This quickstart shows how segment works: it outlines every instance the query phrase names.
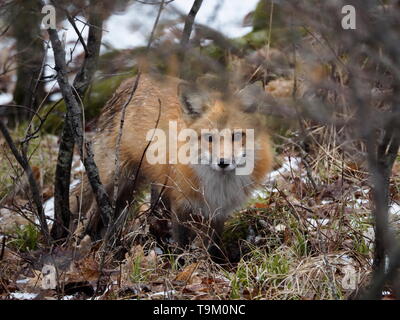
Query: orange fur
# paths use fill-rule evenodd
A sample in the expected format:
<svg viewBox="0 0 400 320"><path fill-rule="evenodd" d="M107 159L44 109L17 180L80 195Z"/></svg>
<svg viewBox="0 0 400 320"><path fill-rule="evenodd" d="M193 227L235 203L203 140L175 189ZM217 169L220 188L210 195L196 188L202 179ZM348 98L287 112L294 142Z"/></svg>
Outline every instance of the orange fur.
<svg viewBox="0 0 400 320"><path fill-rule="evenodd" d="M188 229L184 224L199 214L203 218L209 218L211 227L204 232L213 239L220 236L224 222L228 216L238 205L236 198L241 198L240 206L262 180L271 167L272 161L269 138L258 123L257 115L243 112L238 98L223 99L219 93L210 94L211 98L204 105L200 104L196 114L185 114L179 90L181 80L170 77L160 80L143 74L137 89L131 101L127 107L120 148L120 160L121 166L120 187L118 199L120 210L132 199L132 192L152 183L164 189L163 197L171 204L172 217L175 238L182 246L186 245L192 236L187 235ZM146 139L146 133L155 127L159 118L157 127L168 133L169 121L176 121L178 129L190 128L200 133L202 129L254 129L256 146L254 169L250 176L240 179L224 172L216 172L187 164L150 164L143 155L149 143ZM122 107L127 100L135 79L129 79L122 84L113 97L107 104L100 119L100 123L94 146L95 159L99 168L101 180L110 194L113 190L115 167L115 153L120 125ZM82 211L91 211L91 219L99 224L97 208L89 187L85 184ZM78 212L79 185L72 197L72 213ZM132 181L140 163L140 171L133 188ZM222 213L220 218L216 213L219 209ZM178 142L178 148L184 143ZM209 244L209 239L204 242ZM204 212L209 208L210 212ZM165 148L169 147L168 142Z"/></svg>

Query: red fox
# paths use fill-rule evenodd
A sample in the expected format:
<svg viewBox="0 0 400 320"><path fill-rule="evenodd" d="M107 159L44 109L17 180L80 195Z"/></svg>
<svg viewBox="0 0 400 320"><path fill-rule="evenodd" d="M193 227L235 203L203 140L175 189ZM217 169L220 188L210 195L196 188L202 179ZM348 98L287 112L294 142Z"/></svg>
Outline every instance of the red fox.
<svg viewBox="0 0 400 320"><path fill-rule="evenodd" d="M162 190L162 197L170 206L173 235L180 247L184 248L199 234L210 251L219 247L224 224L230 214L244 204L258 184L262 182L272 165L272 153L268 134L262 128L257 115L248 111L249 105L243 97L245 89L231 97L227 97L220 93L192 85L171 76L160 79L144 74L140 79L136 92L126 109L125 119L119 148L120 168L120 180L115 212L120 212L131 202L135 192L151 184ZM113 194L115 167L115 152L120 130L121 115L124 105L128 99L135 79L129 79L124 82L106 105L99 120L99 129L96 135L94 146L95 160L99 168L101 180L109 194ZM88 230L97 231L102 227L98 212L97 205L88 183L84 180L83 194L80 198L81 187L77 186L71 197L71 213L76 214L81 209L88 217ZM179 161L171 152L174 142L171 135L171 123L178 132L189 128L192 135L196 135L193 159L197 158L198 162ZM233 148L212 148L221 139L231 140ZM177 153L187 154L179 149L188 142L179 138L175 140ZM247 162L253 162L249 172L238 174L238 169L242 168ZM154 163L151 159L151 155L157 158L164 157L166 163ZM157 136L155 129L165 133L165 143L160 143L161 136ZM217 133L228 128L231 136L222 136ZM158 149L153 148L158 138ZM250 138L255 140L248 147Z"/></svg>

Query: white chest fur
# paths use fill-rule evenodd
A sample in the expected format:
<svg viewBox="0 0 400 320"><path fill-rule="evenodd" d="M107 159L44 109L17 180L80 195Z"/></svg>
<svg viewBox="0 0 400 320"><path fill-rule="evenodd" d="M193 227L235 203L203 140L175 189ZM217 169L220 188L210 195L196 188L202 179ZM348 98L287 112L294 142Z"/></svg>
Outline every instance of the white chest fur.
<svg viewBox="0 0 400 320"><path fill-rule="evenodd" d="M213 217L213 219L218 219L226 220L231 213L245 204L252 188L253 183L250 176L235 175L234 171L226 172L217 172L206 166L199 165L195 168L201 182L199 191L202 196L202 201L198 201L192 205L192 209L196 210L197 212L201 211L201 214L206 217Z"/></svg>

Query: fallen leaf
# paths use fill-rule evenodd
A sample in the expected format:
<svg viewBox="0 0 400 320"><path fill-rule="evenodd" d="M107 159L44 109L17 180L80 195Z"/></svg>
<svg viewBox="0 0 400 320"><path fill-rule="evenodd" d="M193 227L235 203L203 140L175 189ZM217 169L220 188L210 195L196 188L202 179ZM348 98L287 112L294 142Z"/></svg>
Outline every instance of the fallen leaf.
<svg viewBox="0 0 400 320"><path fill-rule="evenodd" d="M174 280L177 281L182 281L186 283L190 283L189 282L199 265L199 262L195 263L194 263L184 268L184 270L178 274Z"/></svg>

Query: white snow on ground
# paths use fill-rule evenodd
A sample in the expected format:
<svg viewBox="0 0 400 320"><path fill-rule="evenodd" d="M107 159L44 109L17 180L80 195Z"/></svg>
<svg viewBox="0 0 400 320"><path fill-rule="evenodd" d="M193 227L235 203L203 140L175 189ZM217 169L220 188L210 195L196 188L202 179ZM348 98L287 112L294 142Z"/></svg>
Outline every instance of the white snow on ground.
<svg viewBox="0 0 400 320"><path fill-rule="evenodd" d="M163 291L154 293L150 295L149 294L149 298L158 297L168 297L172 296L177 293L176 292L175 290L170 290L166 291Z"/></svg>
<svg viewBox="0 0 400 320"><path fill-rule="evenodd" d="M2 105L9 104L13 99L13 95L10 93L0 93L0 105ZM8 38L2 37L0 43L0 52L4 49L6 49L10 47L14 42L14 40L10 38ZM14 82L17 79L13 77Z"/></svg>
<svg viewBox="0 0 400 320"><path fill-rule="evenodd" d="M0 94L0 105L2 105L7 104L11 102L13 98L12 94L8 93L2 93L4 94Z"/></svg>
<svg viewBox="0 0 400 320"><path fill-rule="evenodd" d="M25 279L21 279L16 281L17 284L25 284L29 282L29 279L27 278Z"/></svg>
<svg viewBox="0 0 400 320"><path fill-rule="evenodd" d="M269 173L267 180L268 182L272 182L276 180L277 177L282 176L286 173L293 171L295 171L299 169L301 162L301 158L293 157L285 157L281 168L278 169Z"/></svg>
<svg viewBox="0 0 400 320"><path fill-rule="evenodd" d="M52 197L45 202L43 206L45 212L45 216L51 219L54 219L54 197Z"/></svg>
<svg viewBox="0 0 400 320"><path fill-rule="evenodd" d="M47 219L47 223L48 225L52 225L54 218L54 196L43 203L43 207L45 215ZM36 216L35 218L35 223L38 224L39 224L39 220Z"/></svg>
<svg viewBox="0 0 400 320"><path fill-rule="evenodd" d="M331 220L326 218L324 219L318 219L308 218L307 220L310 224L311 226L315 228L327 225L330 221Z"/></svg>
<svg viewBox="0 0 400 320"><path fill-rule="evenodd" d="M36 298L37 296L37 294L30 293L16 292L12 292L14 293L10 293L10 297L14 299L21 300L31 300Z"/></svg>
<svg viewBox="0 0 400 320"><path fill-rule="evenodd" d="M363 208L369 203L369 200L367 199L355 199L355 201L354 208L358 209Z"/></svg>
<svg viewBox="0 0 400 320"><path fill-rule="evenodd" d="M369 227L366 231L363 232L363 236L365 239L367 245L369 249L370 250L374 249L373 248L375 237L375 232L373 227Z"/></svg>
<svg viewBox="0 0 400 320"><path fill-rule="evenodd" d="M392 215L398 215L396 216L400 215L400 205L396 203L393 203L389 208L389 214Z"/></svg>
<svg viewBox="0 0 400 320"><path fill-rule="evenodd" d="M295 157L284 157L284 160L282 166L278 169L269 173L266 179L266 184L271 185L278 177L283 176L292 172L299 170L301 162L301 158ZM271 188L267 190L265 187L259 190L255 190L252 194L254 198L260 197L265 198L267 195L267 191L272 192L277 192L279 191L275 188ZM297 172L296 176L300 174L298 173Z"/></svg>
<svg viewBox="0 0 400 320"><path fill-rule="evenodd" d="M157 255L162 255L164 253L162 249L158 247L155 247L154 250Z"/></svg>
<svg viewBox="0 0 400 320"><path fill-rule="evenodd" d="M75 166L72 171L73 174L76 173L83 171L85 171L85 169L84 165L80 159L79 155L74 161L79 161L79 166Z"/></svg>
<svg viewBox="0 0 400 320"><path fill-rule="evenodd" d="M43 204L43 205L45 213L45 216L49 218L48 223L52 225L52 220L54 220L54 197L53 197L49 199ZM74 166L71 173L73 175L82 171L84 171L84 166L79 157L75 156L74 159L74 163L78 161L79 161L79 165L78 166ZM75 179L71 182L70 186L70 190L71 190L80 183L80 179ZM36 221L38 224L38 219L37 221Z"/></svg>
<svg viewBox="0 0 400 320"><path fill-rule="evenodd" d="M338 257L339 258L346 264L352 264L354 263L354 259L352 258L348 255L344 254L340 254Z"/></svg>
<svg viewBox="0 0 400 320"><path fill-rule="evenodd" d="M274 227L274 228L276 232L282 232L286 230L286 226L283 224L279 224Z"/></svg>
<svg viewBox="0 0 400 320"><path fill-rule="evenodd" d="M70 185L70 190L71 190L76 186L79 184L80 180L78 179L76 179L72 181Z"/></svg>

